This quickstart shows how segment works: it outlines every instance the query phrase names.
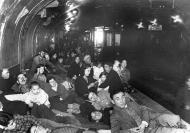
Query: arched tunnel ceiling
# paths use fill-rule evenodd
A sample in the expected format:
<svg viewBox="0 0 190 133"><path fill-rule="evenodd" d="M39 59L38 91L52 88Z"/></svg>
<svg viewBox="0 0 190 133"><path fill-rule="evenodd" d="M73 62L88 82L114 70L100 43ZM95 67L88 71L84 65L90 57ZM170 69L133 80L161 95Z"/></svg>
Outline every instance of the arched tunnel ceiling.
<svg viewBox="0 0 190 133"><path fill-rule="evenodd" d="M106 24L111 25L115 23L115 21L121 21L121 23L130 23L130 21L138 21L138 20L143 18L144 17L158 16L161 14L163 16L167 14L172 14L170 13L175 12L172 10L173 4L174 1L174 10L177 12L179 12L184 15L184 11L187 15L188 11L189 4L188 0L70 0L73 1L83 1L84 5L81 5L80 10L82 11L82 15L80 20L77 24L82 28L95 25L101 24ZM7 17L11 15L12 16L8 18L14 19L23 8L24 7L26 7L29 13L27 15L27 21L30 22L29 20L33 18L39 10L43 8L44 5L53 1L55 0L6 0L6 2L5 0L1 9L1 14L2 14ZM54 27L59 27L64 24L64 13L66 0L58 0L59 2L59 7L57 8L61 9L56 11L60 14L61 14L60 17L56 18L53 24ZM153 3L157 3L156 2L160 4L166 4L164 5L168 7L158 10L150 10L155 8ZM3 19L3 15L2 15L1 19ZM87 25L90 24L92 25Z"/></svg>
<svg viewBox="0 0 190 133"><path fill-rule="evenodd" d="M80 8L82 11L83 19L86 19L94 17L103 15L104 19L102 21L106 23L112 23L113 20L117 21L123 19L124 22L126 18L128 20L126 21L136 20L143 16L146 17L146 15L152 16L154 12L156 13L154 15L159 15L159 13L166 14L167 14L170 9L173 5L173 1L174 3L175 10L178 10L181 14L188 13L189 5L190 2L187 0L70 0L73 1L84 1L84 3ZM36 14L36 10L39 11L39 9L42 9L44 5L53 1L55 0L5 0L1 0L2 5L3 5L1 9L1 21L4 17L2 16L10 17L8 18L14 19L23 8L24 7L26 7L29 13L27 14L29 19L32 15ZM150 7L155 5L154 4L155 2L160 3L164 3L169 8L164 8L159 10L159 11L153 11L151 14L150 13ZM59 2L59 7L62 8L61 13L63 13L65 9L64 7L66 2L66 0L58 0ZM62 17L60 17L58 22L56 18L57 23L62 24L64 23L64 21L60 19L65 19ZM85 24L81 18L82 21L81 24ZM93 23L92 19L88 19Z"/></svg>

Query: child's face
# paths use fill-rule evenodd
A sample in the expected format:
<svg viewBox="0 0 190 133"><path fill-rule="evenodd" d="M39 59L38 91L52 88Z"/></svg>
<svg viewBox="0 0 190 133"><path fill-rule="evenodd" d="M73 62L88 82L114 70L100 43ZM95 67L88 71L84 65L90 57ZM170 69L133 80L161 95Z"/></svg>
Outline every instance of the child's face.
<svg viewBox="0 0 190 133"><path fill-rule="evenodd" d="M106 75L102 75L101 77L101 81L104 82L105 82L106 78Z"/></svg>
<svg viewBox="0 0 190 133"><path fill-rule="evenodd" d="M89 100L93 102L96 101L97 101L98 98L96 94L92 92L88 94L90 95L88 96Z"/></svg>
<svg viewBox="0 0 190 133"><path fill-rule="evenodd" d="M53 79L51 79L50 81L49 79L49 83L52 87L56 87L57 86L57 82Z"/></svg>
<svg viewBox="0 0 190 133"><path fill-rule="evenodd" d="M48 62L50 59L50 58L48 54L45 54L45 58Z"/></svg>
<svg viewBox="0 0 190 133"><path fill-rule="evenodd" d="M44 67L40 67L39 69L39 73L42 74L44 73Z"/></svg>
<svg viewBox="0 0 190 133"><path fill-rule="evenodd" d="M91 70L90 66L89 68L86 68L84 74L85 76L89 76Z"/></svg>
<svg viewBox="0 0 190 133"><path fill-rule="evenodd" d="M122 67L126 67L127 65L127 61L125 60L123 60L121 64Z"/></svg>
<svg viewBox="0 0 190 133"><path fill-rule="evenodd" d="M33 85L31 88L31 92L36 95L39 94L40 90L40 89L39 85Z"/></svg>

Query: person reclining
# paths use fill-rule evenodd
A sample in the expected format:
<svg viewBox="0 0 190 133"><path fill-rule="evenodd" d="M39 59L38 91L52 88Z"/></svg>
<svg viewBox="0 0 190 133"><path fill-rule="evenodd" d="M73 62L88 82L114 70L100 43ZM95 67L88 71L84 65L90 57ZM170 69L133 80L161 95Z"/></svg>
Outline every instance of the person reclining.
<svg viewBox="0 0 190 133"><path fill-rule="evenodd" d="M135 133L133 132L142 133L190 133L190 125L182 120L181 119L178 115L161 113L155 112L152 110L146 107L139 105L133 101L128 99L123 91L119 89L116 89L112 92L111 92L110 96L114 105L114 108L110 118L111 122L111 132L114 133Z"/></svg>

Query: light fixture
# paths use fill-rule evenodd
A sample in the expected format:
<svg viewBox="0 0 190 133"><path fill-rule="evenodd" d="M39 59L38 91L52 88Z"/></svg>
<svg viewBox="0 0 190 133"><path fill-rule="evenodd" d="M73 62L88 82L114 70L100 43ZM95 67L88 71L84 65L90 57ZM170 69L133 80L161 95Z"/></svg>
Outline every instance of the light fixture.
<svg viewBox="0 0 190 133"><path fill-rule="evenodd" d="M181 17L179 16L181 15L175 15L170 17L172 18L174 23L183 23L183 21Z"/></svg>
<svg viewBox="0 0 190 133"><path fill-rule="evenodd" d="M141 22L137 24L137 28L140 29L144 28L143 23L144 22Z"/></svg>
<svg viewBox="0 0 190 133"><path fill-rule="evenodd" d="M68 18L74 17L72 16L74 15L70 12L67 13Z"/></svg>
<svg viewBox="0 0 190 133"><path fill-rule="evenodd" d="M71 7L69 6L73 3L71 1L67 1L66 4L66 6Z"/></svg>
<svg viewBox="0 0 190 133"><path fill-rule="evenodd" d="M69 19L71 20L69 21L74 21L76 19L73 17Z"/></svg>
<svg viewBox="0 0 190 133"><path fill-rule="evenodd" d="M72 24L74 24L79 16L79 11L78 6L79 8L81 4L74 0L67 0L66 5L66 9L65 13L67 17L65 19L65 27L64 25L66 32L70 31ZM73 29L75 27L72 27L72 31Z"/></svg>
<svg viewBox="0 0 190 133"><path fill-rule="evenodd" d="M79 10L75 9L73 11L72 9L72 14L75 15L79 12L77 11Z"/></svg>
<svg viewBox="0 0 190 133"><path fill-rule="evenodd" d="M153 25L158 25L156 17L155 19L149 22Z"/></svg>
<svg viewBox="0 0 190 133"><path fill-rule="evenodd" d="M155 19L149 22L152 24L148 25L148 30L151 31L162 31L162 25L157 23L159 22L158 21L156 17Z"/></svg>

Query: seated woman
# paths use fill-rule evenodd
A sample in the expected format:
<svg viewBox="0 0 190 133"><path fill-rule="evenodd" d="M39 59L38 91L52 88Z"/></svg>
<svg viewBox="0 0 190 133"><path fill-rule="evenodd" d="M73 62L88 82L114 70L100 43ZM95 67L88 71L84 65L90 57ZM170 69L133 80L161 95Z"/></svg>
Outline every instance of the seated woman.
<svg viewBox="0 0 190 133"><path fill-rule="evenodd" d="M48 94L49 98L49 100L52 106L51 107L51 108L56 109L62 111L66 111L67 109L67 104L70 103L74 102L75 100L75 96L74 91L70 90L67 90L64 85L57 83L57 82L53 76L49 76L47 80L48 84L43 88L46 93Z"/></svg>
<svg viewBox="0 0 190 133"><path fill-rule="evenodd" d="M54 64L56 64L57 60L57 53L55 52L56 53L51 53L53 54L49 56L52 56L50 58L50 62Z"/></svg>
<svg viewBox="0 0 190 133"><path fill-rule="evenodd" d="M75 91L78 95L80 97L84 99L88 99L88 96L89 92L96 92L96 89L93 87L96 87L97 83L96 81L95 83L93 78L92 80L89 76L91 70L91 66L89 65L87 65L83 67L83 70L82 75L77 78L75 82Z"/></svg>
<svg viewBox="0 0 190 133"><path fill-rule="evenodd" d="M61 99L64 100L68 97L69 93L68 89L67 91L66 88L61 84L57 83L56 79L52 76L49 76L47 80L47 81L49 85L50 86L47 86L44 88L45 92L50 96L48 97L53 97L57 96Z"/></svg>
<svg viewBox="0 0 190 133"><path fill-rule="evenodd" d="M98 86L97 91L105 90L109 90L109 86L105 87L107 88L102 88L100 87L101 85L102 84L106 81L107 77L107 73L106 72L102 72L99 76L98 82Z"/></svg>
<svg viewBox="0 0 190 133"><path fill-rule="evenodd" d="M120 69L121 69L120 75L122 83L128 84L128 83L130 79L130 72L127 68L127 62L124 58L124 60L122 60Z"/></svg>
<svg viewBox="0 0 190 133"><path fill-rule="evenodd" d="M31 75L33 75L36 68L39 64L41 64L45 65L46 63L45 52L44 51L40 51L36 56L34 56L31 69L30 70Z"/></svg>
<svg viewBox="0 0 190 133"><path fill-rule="evenodd" d="M79 56L76 56L74 61L69 68L68 73L68 77L75 80L80 74L81 71L80 60Z"/></svg>
<svg viewBox="0 0 190 133"><path fill-rule="evenodd" d="M56 74L61 75L59 76L65 77L67 73L67 71L64 66L63 62L63 58L64 57L60 56L58 58L58 62L57 60L55 67L56 65Z"/></svg>
<svg viewBox="0 0 190 133"><path fill-rule="evenodd" d="M32 79L32 80L37 81L35 80L39 81L46 82L47 79L45 73L45 69L44 65L41 64L37 66L36 69L35 73Z"/></svg>
<svg viewBox="0 0 190 133"><path fill-rule="evenodd" d="M130 76L130 72L128 68L127 67L127 60L123 59L121 63L120 71L121 69L120 73L120 77L123 85L127 90L127 92L134 92L134 89L133 88L129 83L131 77Z"/></svg>

